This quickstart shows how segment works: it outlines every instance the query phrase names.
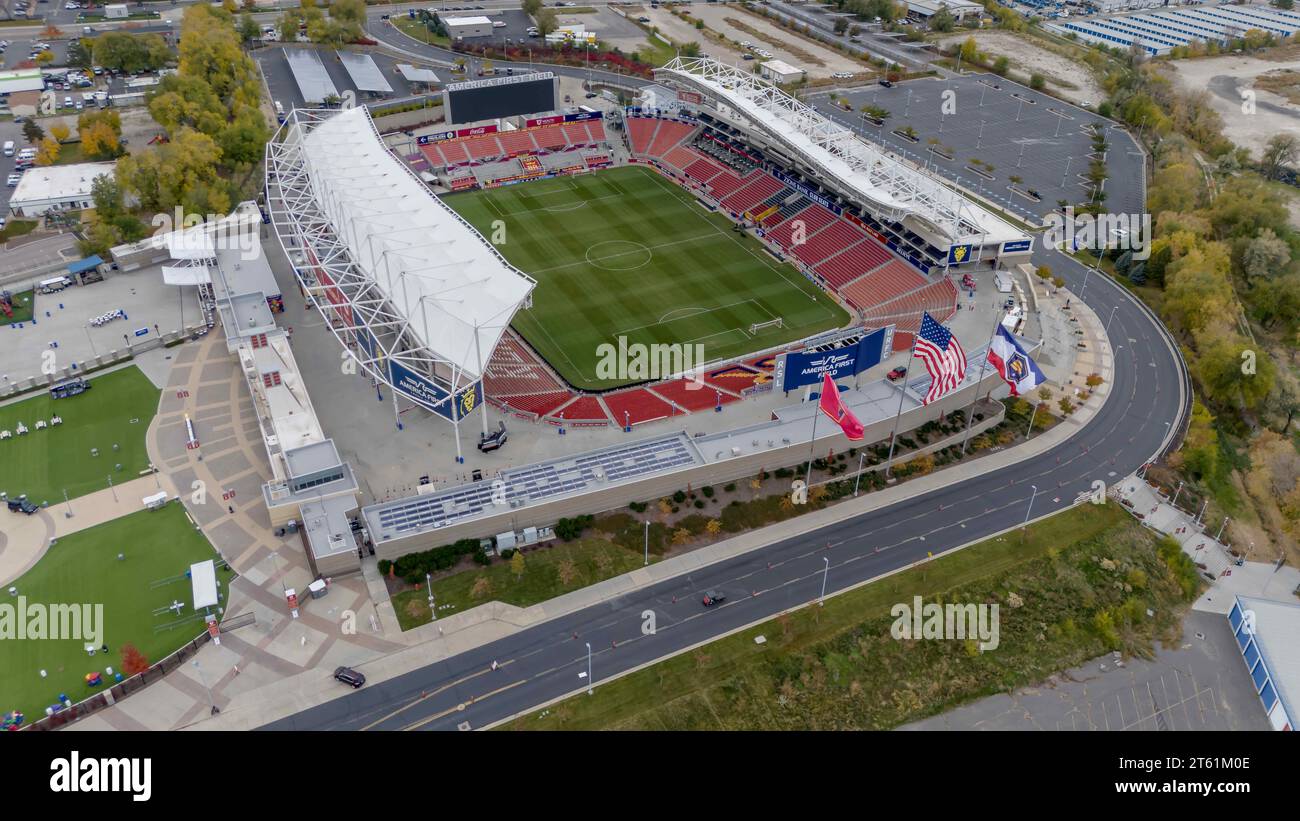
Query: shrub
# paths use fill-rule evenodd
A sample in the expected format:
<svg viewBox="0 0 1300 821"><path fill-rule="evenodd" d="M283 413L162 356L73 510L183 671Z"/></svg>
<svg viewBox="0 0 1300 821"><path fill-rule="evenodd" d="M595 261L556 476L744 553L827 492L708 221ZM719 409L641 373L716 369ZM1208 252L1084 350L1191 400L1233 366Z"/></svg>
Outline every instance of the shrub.
<svg viewBox="0 0 1300 821"><path fill-rule="evenodd" d="M640 513L644 513L648 508L648 503L642 502L633 502L629 504L629 508L635 512Z"/></svg>
<svg viewBox="0 0 1300 821"><path fill-rule="evenodd" d="M706 486L701 489L702 494L707 498L712 498L715 492L713 486Z"/></svg>
<svg viewBox="0 0 1300 821"><path fill-rule="evenodd" d="M696 499L693 504L695 508L699 509L703 509L705 506L705 502L701 499Z"/></svg>
<svg viewBox="0 0 1300 821"><path fill-rule="evenodd" d="M557 536L566 541L571 541L578 538L587 527L591 526L594 517L590 515L584 515L572 518L561 518L556 524L554 530Z"/></svg>
<svg viewBox="0 0 1300 821"><path fill-rule="evenodd" d="M727 492L734 492L736 489L736 483L732 482L724 485L724 490Z"/></svg>
<svg viewBox="0 0 1300 821"><path fill-rule="evenodd" d="M508 548L499 551L499 556L504 560L510 560L517 551L517 549L512 548Z"/></svg>
<svg viewBox="0 0 1300 821"><path fill-rule="evenodd" d="M672 498L674 502L680 504L686 501L687 497L686 493L682 490L678 490L673 494Z"/></svg>
<svg viewBox="0 0 1300 821"><path fill-rule="evenodd" d="M479 550L474 555L474 561L485 566L491 564L491 558L487 552L483 550Z"/></svg>
<svg viewBox="0 0 1300 821"><path fill-rule="evenodd" d="M392 567L393 563L391 560L385 559L381 559L378 563L378 570L382 576L388 576Z"/></svg>

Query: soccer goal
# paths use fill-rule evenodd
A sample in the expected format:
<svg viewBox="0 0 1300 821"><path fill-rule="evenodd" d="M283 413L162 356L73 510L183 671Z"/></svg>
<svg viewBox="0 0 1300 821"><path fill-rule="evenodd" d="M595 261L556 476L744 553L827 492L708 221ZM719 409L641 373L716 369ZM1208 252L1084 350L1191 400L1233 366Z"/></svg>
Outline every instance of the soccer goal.
<svg viewBox="0 0 1300 821"><path fill-rule="evenodd" d="M752 337L765 329L772 328L784 328L783 319L779 317L767 321L754 323L749 326L749 332Z"/></svg>

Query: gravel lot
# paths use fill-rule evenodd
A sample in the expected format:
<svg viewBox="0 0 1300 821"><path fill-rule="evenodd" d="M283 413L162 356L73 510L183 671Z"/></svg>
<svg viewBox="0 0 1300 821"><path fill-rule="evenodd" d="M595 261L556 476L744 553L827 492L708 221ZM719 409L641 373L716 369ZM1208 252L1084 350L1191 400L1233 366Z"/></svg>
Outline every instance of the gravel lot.
<svg viewBox="0 0 1300 821"><path fill-rule="evenodd" d="M1185 90L1208 90L1212 107L1223 117L1225 135L1234 142L1246 148L1257 158L1269 138L1278 133L1289 132L1300 138L1300 106L1288 102L1282 96L1266 90L1257 90L1253 114L1244 111L1241 91L1252 88L1256 77L1280 69L1300 70L1300 57L1284 60L1268 60L1232 55L1170 62L1171 74Z"/></svg>
<svg viewBox="0 0 1300 821"><path fill-rule="evenodd" d="M1042 73L1050 89L1059 96L1075 103L1091 102L1095 105L1105 98L1104 92L1086 67L1012 33L999 31L983 31L974 33L964 33L945 38L938 42L945 48L954 42L963 42L970 36L974 37L980 51L993 57L1006 56L1012 65L1011 78L1027 85L1032 73ZM1069 88L1054 81L1066 81L1078 88Z"/></svg>

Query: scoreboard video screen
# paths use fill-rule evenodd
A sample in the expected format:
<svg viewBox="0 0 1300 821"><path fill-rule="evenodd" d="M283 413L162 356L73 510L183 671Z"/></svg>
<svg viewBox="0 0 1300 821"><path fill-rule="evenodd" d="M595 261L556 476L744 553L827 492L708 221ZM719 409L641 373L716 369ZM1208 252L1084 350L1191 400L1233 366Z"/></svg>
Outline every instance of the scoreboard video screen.
<svg viewBox="0 0 1300 821"><path fill-rule="evenodd" d="M556 77L550 71L470 81L448 85L444 92L444 107L447 123L468 123L511 116L531 114L556 110L558 89Z"/></svg>

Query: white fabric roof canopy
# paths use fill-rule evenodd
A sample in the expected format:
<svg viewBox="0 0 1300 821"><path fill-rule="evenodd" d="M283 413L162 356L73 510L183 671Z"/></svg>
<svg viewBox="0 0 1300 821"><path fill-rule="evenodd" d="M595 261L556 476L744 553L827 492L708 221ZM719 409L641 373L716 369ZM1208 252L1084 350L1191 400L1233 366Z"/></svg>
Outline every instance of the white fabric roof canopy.
<svg viewBox="0 0 1300 821"><path fill-rule="evenodd" d="M409 319L408 331L437 357L451 363L468 380L477 379L516 310L526 299L536 283L509 265L482 236L439 199L385 147L363 106L331 116L312 129L303 140L305 161L309 167L313 197L357 267L379 287L397 311Z"/></svg>

